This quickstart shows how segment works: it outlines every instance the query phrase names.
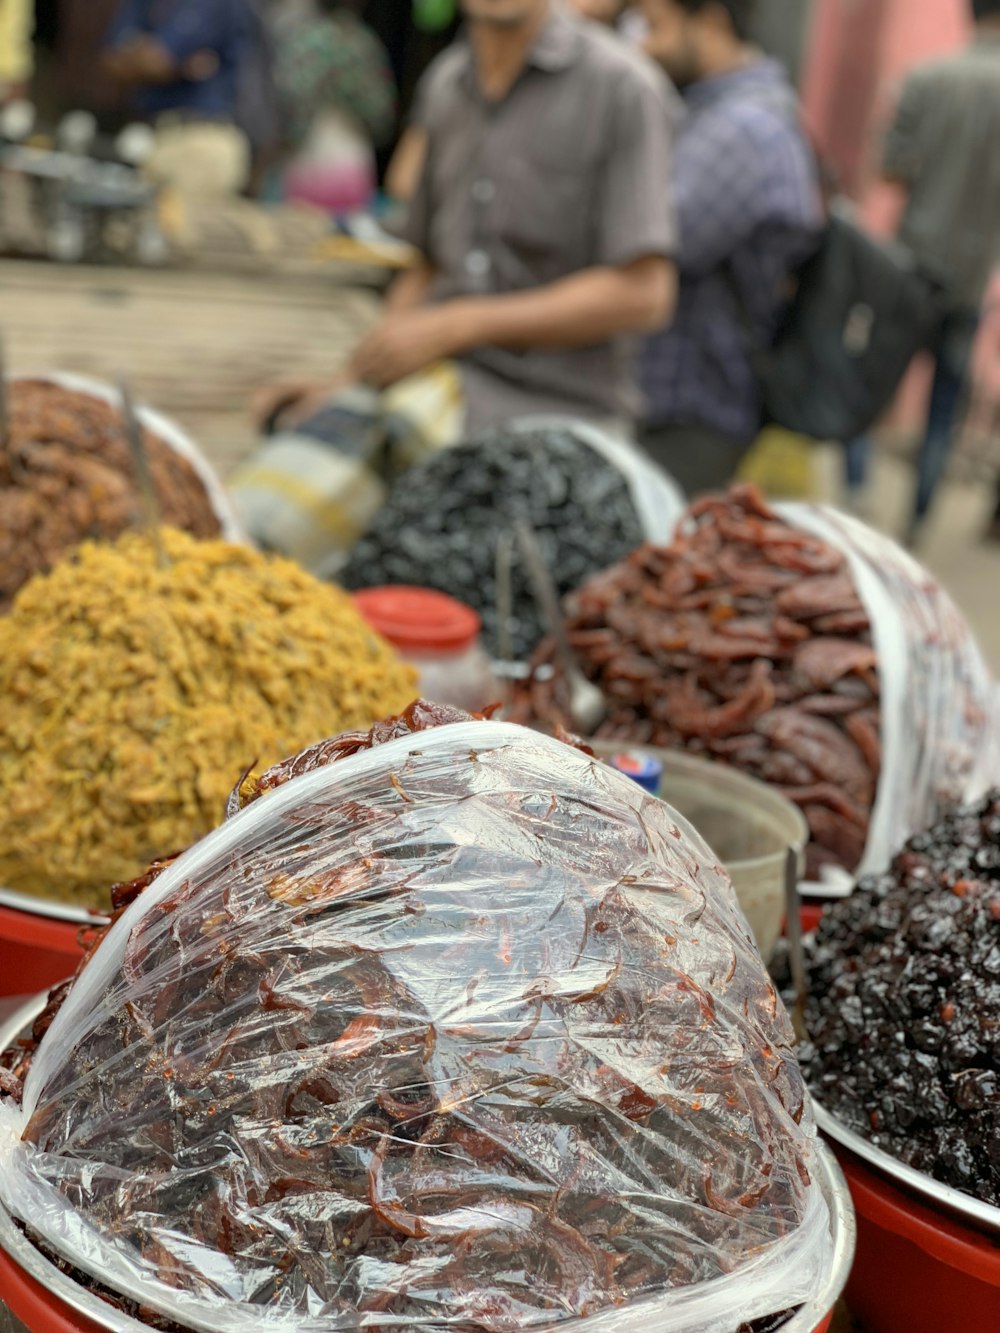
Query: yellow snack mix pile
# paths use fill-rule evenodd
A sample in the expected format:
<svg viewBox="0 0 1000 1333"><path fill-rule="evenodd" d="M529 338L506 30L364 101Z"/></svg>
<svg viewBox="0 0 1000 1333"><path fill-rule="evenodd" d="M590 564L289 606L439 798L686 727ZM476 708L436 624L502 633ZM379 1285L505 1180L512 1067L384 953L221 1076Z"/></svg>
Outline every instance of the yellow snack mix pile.
<svg viewBox="0 0 1000 1333"><path fill-rule="evenodd" d="M248 766L264 767L322 738L360 727L404 708L417 694L416 674L365 624L346 594L288 562L220 541L200 541L169 527L162 532L167 561L161 568L149 538L131 533L111 545L87 544L49 573L32 578L0 621L0 886L104 909L110 884L137 876L152 858L182 849L220 823L228 794Z"/></svg>

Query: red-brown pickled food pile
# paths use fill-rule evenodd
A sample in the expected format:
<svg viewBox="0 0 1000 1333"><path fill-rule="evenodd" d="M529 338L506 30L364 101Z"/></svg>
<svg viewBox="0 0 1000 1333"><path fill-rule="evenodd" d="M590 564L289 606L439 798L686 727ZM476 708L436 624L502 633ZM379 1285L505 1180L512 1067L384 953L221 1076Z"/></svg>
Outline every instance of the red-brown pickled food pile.
<svg viewBox="0 0 1000 1333"><path fill-rule="evenodd" d="M810 828L809 873L830 862L853 870L863 854L881 763L879 676L869 621L841 552L785 523L752 487L743 486L693 504L670 547L641 546L629 558L586 583L566 604L569 638L586 674L603 689L609 713L596 735L686 751L722 761L770 784L802 808ZM534 676L519 697L513 716L549 725L568 722L565 692L551 643L545 641L534 658Z"/></svg>
<svg viewBox="0 0 1000 1333"><path fill-rule="evenodd" d="M194 869L134 925L101 1021L76 1045L25 1129L25 1143L83 1164L88 1217L168 1281L184 1286L192 1276L165 1243L179 1234L234 1259L257 1306L317 1307L386 1322L492 1333L543 1327L719 1275L797 1230L811 1184L798 1125L806 1112L790 1027L720 872L682 851L669 810L644 798L645 826L602 765L554 756L532 737L494 747L491 722L436 761L427 737L335 798L325 788L269 817L269 793L295 779L393 740L469 719L457 711L417 702L402 717L314 746L235 791L230 815L259 802L259 820L280 824L268 842L249 833L207 878ZM29 1042L6 1057L0 1087L14 1098L65 994L57 992ZM150 887L164 866L115 893L119 911ZM340 825L351 847L335 860L322 832ZM500 826L506 835L491 845L471 833ZM566 768L566 776L539 790L534 778Z"/></svg>
<svg viewBox="0 0 1000 1333"><path fill-rule="evenodd" d="M112 539L143 520L143 507L119 411L94 396L42 380L18 380L7 385L7 440L0 444L0 614L7 609L20 587L33 575L50 570L64 553L88 539ZM162 521L203 538L219 536L220 522L203 483L191 463L147 429L144 436Z"/></svg>

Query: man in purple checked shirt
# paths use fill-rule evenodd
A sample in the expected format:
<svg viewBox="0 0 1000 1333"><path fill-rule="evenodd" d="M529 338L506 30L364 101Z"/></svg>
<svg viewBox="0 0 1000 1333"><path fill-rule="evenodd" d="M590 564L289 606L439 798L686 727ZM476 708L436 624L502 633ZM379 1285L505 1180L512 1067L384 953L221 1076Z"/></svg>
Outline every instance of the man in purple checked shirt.
<svg viewBox="0 0 1000 1333"><path fill-rule="evenodd" d="M640 438L648 452L692 495L728 484L761 428L762 401L753 365L754 349L770 343L788 297L793 274L816 246L823 227L823 206L814 156L799 127L796 95L780 64L761 55L747 40L753 0L640 0L648 28L647 50L683 92L687 115L679 134L672 177L680 232L678 309L671 325L647 340L641 359L641 377L648 410Z"/></svg>

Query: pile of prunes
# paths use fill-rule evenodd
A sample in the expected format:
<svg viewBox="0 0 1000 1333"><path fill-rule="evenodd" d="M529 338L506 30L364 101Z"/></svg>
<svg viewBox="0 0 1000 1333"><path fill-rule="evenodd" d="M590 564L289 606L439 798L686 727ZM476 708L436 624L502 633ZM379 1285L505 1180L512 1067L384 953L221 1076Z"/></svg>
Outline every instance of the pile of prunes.
<svg viewBox="0 0 1000 1333"><path fill-rule="evenodd" d="M809 1039L799 1056L815 1096L840 1122L911 1167L993 1205L1000 1206L1000 788L983 799L958 810L908 842L885 874L862 879L852 895L826 910L807 955L809 991L805 1015Z"/></svg>
<svg viewBox="0 0 1000 1333"><path fill-rule="evenodd" d="M518 520L526 521L534 531L560 594L569 593L594 573L617 562L643 541L644 533L623 474L565 424L535 429L495 429L443 452L402 475L368 532L361 538L337 578L342 585L353 590L385 584L410 584L440 590L474 607L482 617L484 642L494 655L503 647L497 626L496 551L501 534L510 534ZM512 557L510 638L514 658L526 659L547 630L515 543Z"/></svg>

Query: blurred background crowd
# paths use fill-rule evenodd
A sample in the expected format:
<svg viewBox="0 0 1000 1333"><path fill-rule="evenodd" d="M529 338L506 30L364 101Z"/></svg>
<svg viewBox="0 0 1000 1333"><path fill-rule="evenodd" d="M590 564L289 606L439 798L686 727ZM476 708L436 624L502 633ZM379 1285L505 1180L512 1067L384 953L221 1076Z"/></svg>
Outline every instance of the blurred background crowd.
<svg viewBox="0 0 1000 1333"><path fill-rule="evenodd" d="M278 335L273 301L229 332L229 381L203 391L252 407L257 430L220 449L255 537L295 554L307 517L287 499L293 487L322 492L331 456L356 458L359 436L395 439L397 465L519 416L566 414L632 439L690 495L748 476L774 494L831 494L848 509L896 533L962 581L1000 526L1000 2L986 0L492 0L0 0L0 244L12 259L3 322L20 365L42 322L55 357L67 287L27 275L24 258L116 267L116 300L127 304L129 270L183 283L190 267L277 279L295 261L300 293L274 288L274 301L294 306L308 286L301 322ZM219 290L184 290L178 329L156 328L157 341L183 347ZM352 536L362 532L372 513L353 502ZM114 372L90 345L82 369ZM320 304L345 313L332 339ZM25 301L39 311L25 334Z"/></svg>

